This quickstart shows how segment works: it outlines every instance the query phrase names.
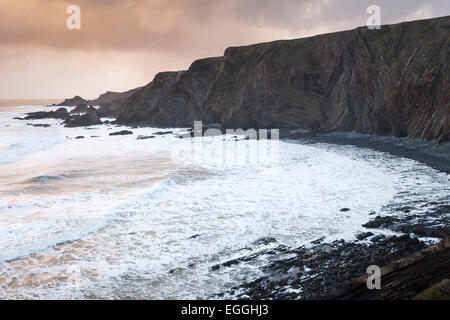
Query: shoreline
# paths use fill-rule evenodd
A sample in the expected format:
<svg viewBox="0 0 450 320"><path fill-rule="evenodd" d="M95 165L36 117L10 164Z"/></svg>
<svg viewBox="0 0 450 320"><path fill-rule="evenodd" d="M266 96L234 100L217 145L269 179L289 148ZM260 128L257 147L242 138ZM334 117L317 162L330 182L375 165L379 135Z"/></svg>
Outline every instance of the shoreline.
<svg viewBox="0 0 450 320"><path fill-rule="evenodd" d="M430 245L418 238L438 238L443 239L450 234L450 202L446 200L433 207L430 215L437 218L438 223L427 225L428 221L416 221L409 219L409 215L389 217L372 216L363 226L369 229L389 230L403 235L381 237L376 231L357 234L358 239L353 241L338 240L331 242L326 242L321 239L316 239L309 244L294 248L288 248L281 245L272 249L267 249L215 265L211 271L241 263L249 263L263 256L270 261L262 267L266 275L249 283L244 283L228 292L219 293L211 298L230 297L234 299L335 299L346 298L357 299L364 296L354 292L355 280L364 275L367 267L374 264L382 267L419 252ZM417 161L448 175L450 171L450 143L438 144L423 139L400 138L344 132L322 133L314 133L297 130L280 130L280 140L290 143L300 142L311 146L322 143L338 145L351 145ZM450 278L448 274L442 275L434 273L432 278L426 285L443 280L442 276ZM277 240L268 238L260 241L274 244ZM416 285L417 290L426 289ZM410 295L398 298L412 298ZM450 261L443 265L448 268ZM124 127L116 124L115 128Z"/></svg>
<svg viewBox="0 0 450 320"><path fill-rule="evenodd" d="M417 161L437 170L445 173L450 174L450 142L438 144L428 140L412 138L401 138L377 135L362 134L351 132L315 133L298 130L280 130L280 139L285 140L300 140L307 143L329 143L339 145L351 145L359 147L371 149L376 151L388 153L395 156L406 158Z"/></svg>
<svg viewBox="0 0 450 320"><path fill-rule="evenodd" d="M249 282L217 295L218 298L231 297L239 299L301 299L306 300L317 299L321 300L336 299L408 299L430 297L429 292L441 291L442 282L447 285L446 279L450 279L450 214L450 202L444 200L435 211L425 214L436 218L437 222L430 224L423 221L415 221L410 215L374 217L363 226L369 229L392 230L403 234L390 236L377 236L371 231L357 235L354 241L338 240L326 243L319 239L298 248L287 248L280 246L274 249L222 263L219 268L242 262L248 263L263 256L270 261L263 269L265 275L256 280ZM429 141L419 139L397 138L341 132L321 134L314 134L302 131L282 131L279 138L292 142L301 141L306 144L327 143L362 147L417 161L444 173L450 174L450 144L436 145ZM368 290L366 286L366 268L372 265L381 266L382 274L381 283L387 285L380 290ZM432 245L419 239L431 235L441 239L440 244ZM426 289L426 294L420 294Z"/></svg>

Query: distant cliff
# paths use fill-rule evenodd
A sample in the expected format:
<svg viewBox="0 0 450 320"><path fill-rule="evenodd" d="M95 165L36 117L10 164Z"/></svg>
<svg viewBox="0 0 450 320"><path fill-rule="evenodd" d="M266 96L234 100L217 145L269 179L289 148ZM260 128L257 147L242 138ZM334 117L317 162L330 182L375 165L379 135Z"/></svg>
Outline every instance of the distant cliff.
<svg viewBox="0 0 450 320"><path fill-rule="evenodd" d="M378 30L372 30L362 27L353 30L299 39L228 48L223 57L196 60L187 71L159 73L151 83L122 100L117 110L117 122L122 123L139 123L158 126L189 126L193 120L201 120L205 123L220 123L225 128L299 128L317 131L351 131L384 135L403 136L448 141L450 124L449 73L450 16L385 26Z"/></svg>
<svg viewBox="0 0 450 320"><path fill-rule="evenodd" d="M123 103L132 95L141 89L140 87L138 88L132 89L125 92L116 92L108 91L105 93L100 95L97 99L89 101L89 104L99 106L99 112L101 116L114 116L117 114L118 110Z"/></svg>

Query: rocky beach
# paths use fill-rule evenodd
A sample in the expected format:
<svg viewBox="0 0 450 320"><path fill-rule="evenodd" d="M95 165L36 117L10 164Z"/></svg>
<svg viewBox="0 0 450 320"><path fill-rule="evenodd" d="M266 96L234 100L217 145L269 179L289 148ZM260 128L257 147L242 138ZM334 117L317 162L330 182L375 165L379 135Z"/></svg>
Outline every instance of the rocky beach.
<svg viewBox="0 0 450 320"><path fill-rule="evenodd" d="M372 299L449 299L450 259L450 125L449 66L450 20L449 16L384 26L379 31L362 28L299 39L278 41L225 49L224 56L195 60L187 70L158 73L148 85L123 92L109 91L90 101L79 96L45 106L34 104L5 105L0 111L1 152L0 197L0 298L15 299ZM382 290L369 290L366 285L368 266L380 266ZM217 134L210 137L197 137L193 121L203 121L203 129L214 129ZM265 151L269 143L272 155L252 162L250 150ZM250 130L269 129L270 139L255 139ZM76 287L70 285L72 275L67 270L77 270ZM227 134L226 129L242 129L239 133Z"/></svg>

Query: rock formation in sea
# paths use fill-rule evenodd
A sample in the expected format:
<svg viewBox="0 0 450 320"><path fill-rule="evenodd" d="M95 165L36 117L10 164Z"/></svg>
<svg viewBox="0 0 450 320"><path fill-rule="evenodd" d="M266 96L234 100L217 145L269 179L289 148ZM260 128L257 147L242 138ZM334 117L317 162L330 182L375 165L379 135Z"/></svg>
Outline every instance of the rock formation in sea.
<svg viewBox="0 0 450 320"><path fill-rule="evenodd" d="M94 107L90 106L87 110L87 112L79 115L78 114L74 115L71 115L69 119L67 119L64 123L66 127L73 127L88 126L102 124L102 122L99 115L97 110Z"/></svg>
<svg viewBox="0 0 450 320"><path fill-rule="evenodd" d="M66 108L60 108L55 111L41 111L29 113L27 113L27 116L22 118L19 117L14 119L23 120L28 120L47 119L51 119L49 118L65 120L69 119L70 115Z"/></svg>
<svg viewBox="0 0 450 320"><path fill-rule="evenodd" d="M430 139L442 142L449 140L450 116L449 70L450 16L382 26L380 30L370 30L366 27L294 40L284 40L226 49L224 56L197 60L186 71L158 73L152 82L142 88L138 88L128 97L115 102L112 114L117 117L117 122L124 124L136 123L161 127L180 127L191 126L193 120L201 120L205 124L219 123L223 128L282 128L303 129L322 132L341 131Z"/></svg>
<svg viewBox="0 0 450 320"><path fill-rule="evenodd" d="M83 104L88 104L88 101L87 101L79 96L75 96L75 97L68 99L65 100L61 103L56 106L77 106Z"/></svg>

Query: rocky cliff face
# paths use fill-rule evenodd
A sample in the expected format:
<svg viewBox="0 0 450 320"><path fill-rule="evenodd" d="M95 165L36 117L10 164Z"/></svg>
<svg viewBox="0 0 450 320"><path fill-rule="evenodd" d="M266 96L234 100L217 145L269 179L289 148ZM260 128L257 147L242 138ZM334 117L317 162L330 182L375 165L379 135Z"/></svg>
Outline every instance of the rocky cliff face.
<svg viewBox="0 0 450 320"><path fill-rule="evenodd" d="M133 89L124 92L113 92L109 91L105 93L100 95L97 99L88 101L90 105L99 105L99 114L103 116L115 116L122 103L132 95L141 89L141 87Z"/></svg>
<svg viewBox="0 0 450 320"><path fill-rule="evenodd" d="M193 120L201 120L205 123L220 123L225 128L297 128L324 131L336 130L399 136L405 136L448 141L450 127L449 70L450 16L386 26L382 26L381 30L370 30L364 27L353 30L294 40L278 41L242 47L227 48L223 57L206 59L195 61L187 71L158 74L151 83L132 95L121 104L118 114L118 122L124 123L137 122L160 126L189 126Z"/></svg>
<svg viewBox="0 0 450 320"><path fill-rule="evenodd" d="M208 58L195 61L187 71L171 72L167 72L159 73L151 83L125 101L119 111L118 122L144 122L158 126L190 126L194 120L199 120L204 111L204 102L212 83L214 82L219 72L223 58Z"/></svg>

